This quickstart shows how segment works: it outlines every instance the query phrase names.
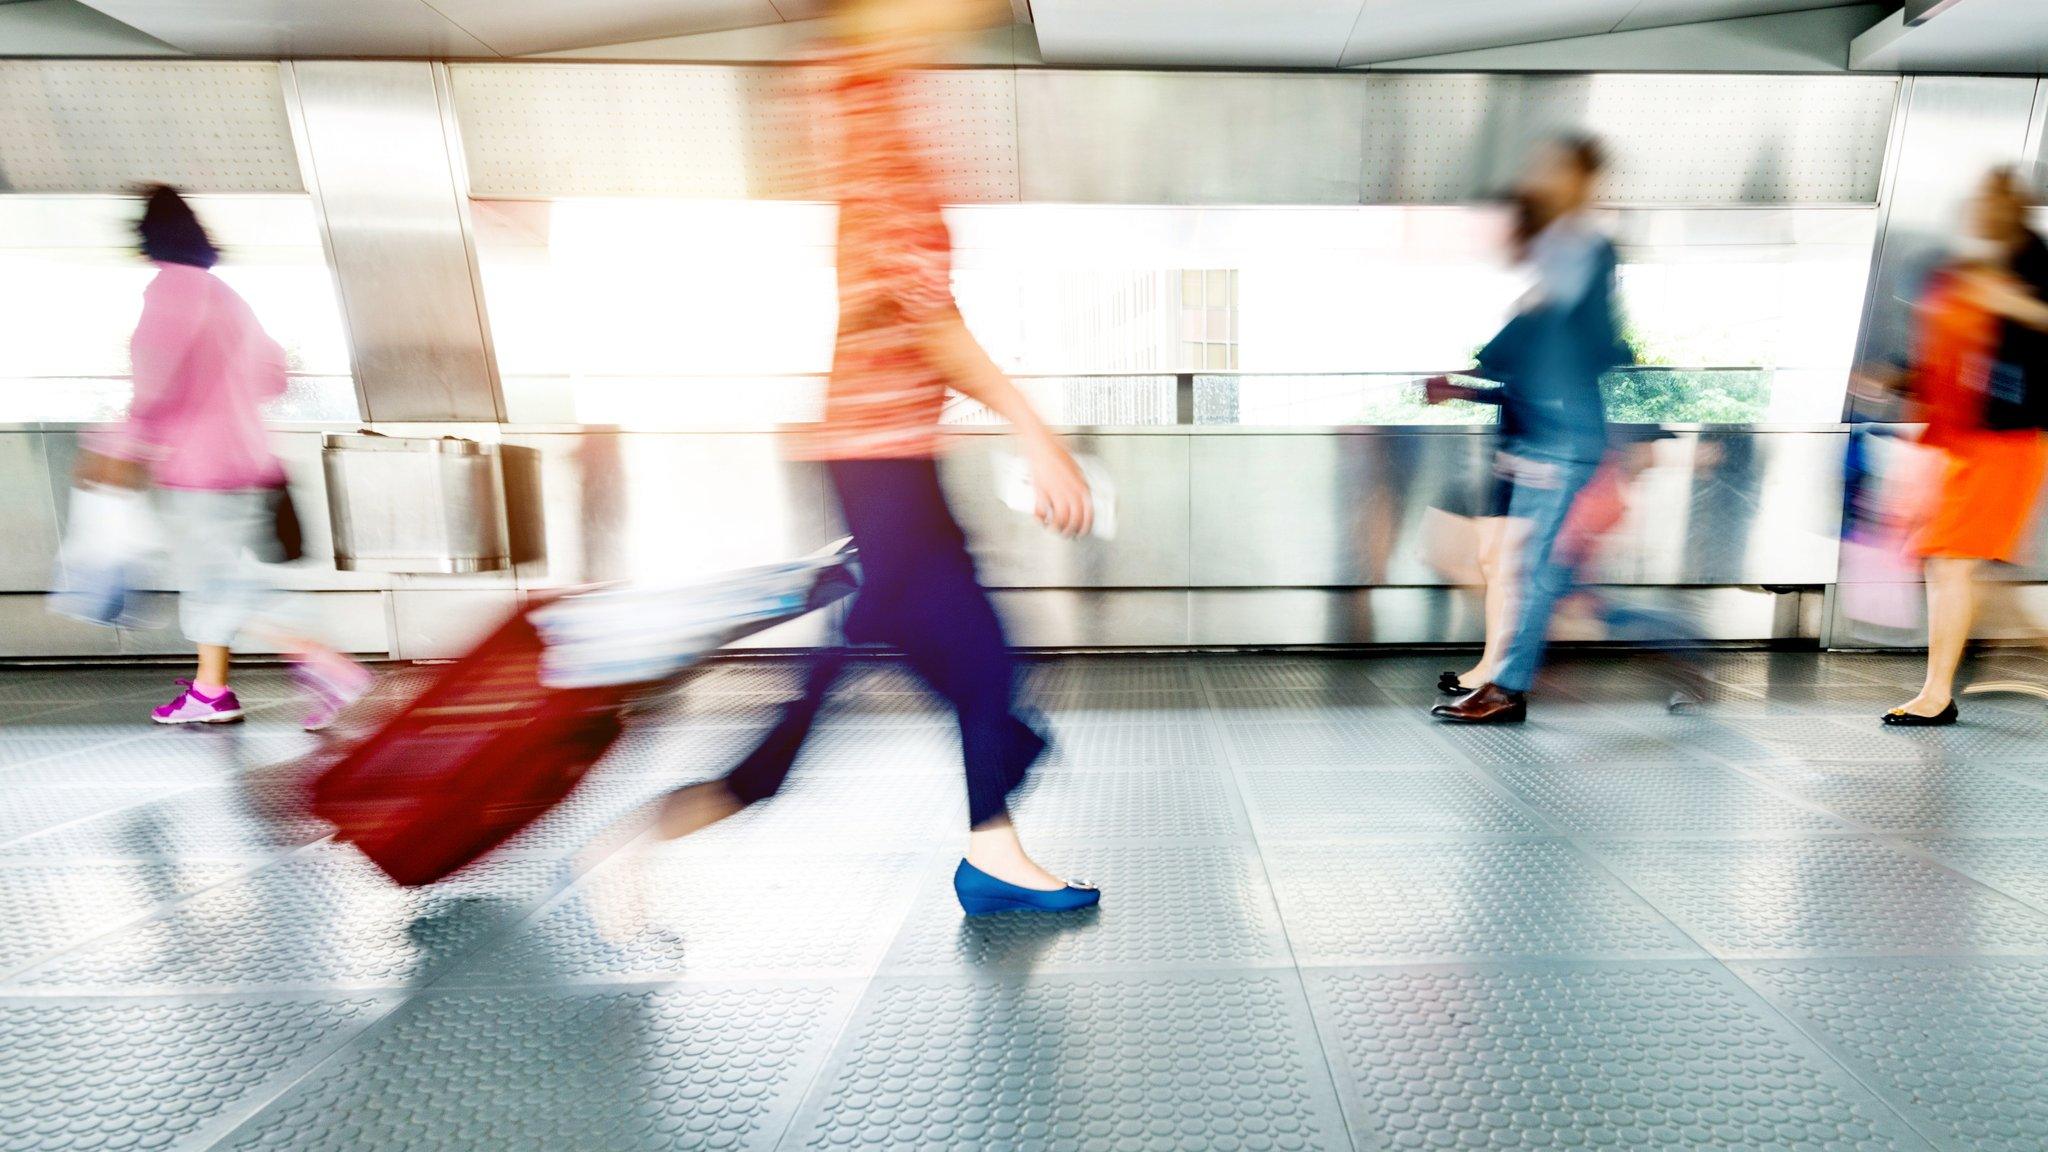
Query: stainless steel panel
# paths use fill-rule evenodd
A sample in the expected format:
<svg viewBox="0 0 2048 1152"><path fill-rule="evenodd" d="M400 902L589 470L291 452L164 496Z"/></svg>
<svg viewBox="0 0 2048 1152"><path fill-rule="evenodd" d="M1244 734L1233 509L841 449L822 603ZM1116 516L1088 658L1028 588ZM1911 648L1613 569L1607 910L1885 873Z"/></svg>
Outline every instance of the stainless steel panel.
<svg viewBox="0 0 2048 1152"><path fill-rule="evenodd" d="M432 63L320 61L288 65L302 118L314 189L324 215L349 331L355 373L367 417L374 420L498 420L502 413L463 226L465 203L458 191Z"/></svg>
<svg viewBox="0 0 2048 1152"><path fill-rule="evenodd" d="M571 5L552 0L435 0L434 9L500 54L518 55L592 45L608 45L779 23L783 18L771 0L694 0L684 5L671 0L581 0Z"/></svg>
<svg viewBox="0 0 2048 1152"><path fill-rule="evenodd" d="M1026 201L1180 204L1276 203L1349 204L1358 202L1366 77L1361 76L1213 73L1074 72L1029 69L1016 74L1021 196Z"/></svg>
<svg viewBox="0 0 2048 1152"><path fill-rule="evenodd" d="M425 57L493 55L490 49L432 6L419 0L349 0L345 3L268 2L253 4L246 0L90 0L93 7L167 43L197 55L282 57L379 55Z"/></svg>
<svg viewBox="0 0 2048 1152"><path fill-rule="evenodd" d="M1920 76L1911 81L1885 230L1882 237L1859 354L1861 361L1902 361L1911 344L1911 300L1917 285L1946 252L1949 241L1961 227L1964 204L1979 180L1994 166L2023 164L2036 91L2033 79Z"/></svg>
<svg viewBox="0 0 2048 1152"><path fill-rule="evenodd" d="M57 555L60 536L48 460L44 448L45 437L39 433L0 433L0 522L0 591L35 591L47 589Z"/></svg>
<svg viewBox="0 0 2048 1152"><path fill-rule="evenodd" d="M1488 436L1457 434L1289 436L1249 434L1190 438L1191 585L1195 587L1272 587L1442 583L1424 559L1422 531L1430 506L1465 507L1486 476L1493 442Z"/></svg>
<svg viewBox="0 0 2048 1152"><path fill-rule="evenodd" d="M519 566L521 587L541 588L617 579L678 580L803 554L827 542L836 528L836 511L829 512L822 467L785 461L777 437L764 434L629 434L592 430L584 433L508 435L506 444L538 453L534 479L524 486L522 500L539 502L538 518L529 504L511 507L513 523L542 528L539 556Z"/></svg>
<svg viewBox="0 0 2048 1152"><path fill-rule="evenodd" d="M1113 540L1061 538L1000 502L996 480L997 461L1017 451L1007 436L968 435L945 462L944 477L949 500L971 543L982 580L992 587L1106 588L1111 587L1184 588L1190 573L1189 524L1189 443L1184 437L1083 435L1070 438L1073 451L1098 458L1115 482L1117 535Z"/></svg>
<svg viewBox="0 0 2048 1152"><path fill-rule="evenodd" d="M1835 580L1841 515L1842 457L1847 438L1840 433L1714 433L1684 435L1658 446L1657 465L1639 479L1629 516L1605 547L1611 559L1607 578L1616 582L1658 585L1822 585Z"/></svg>
<svg viewBox="0 0 2048 1152"><path fill-rule="evenodd" d="M116 630L83 623L52 615L47 610L45 597L40 594L0 594L0 657L13 658L111 656L119 652Z"/></svg>
<svg viewBox="0 0 2048 1152"><path fill-rule="evenodd" d="M494 590L398 590L389 593L393 628L391 655L402 659L443 659L459 657L471 649L518 608L519 594L510 588Z"/></svg>
<svg viewBox="0 0 2048 1152"><path fill-rule="evenodd" d="M659 196L715 198L803 198L811 191L807 92L802 72L761 67L546 64L453 64L449 73L472 194L480 197ZM918 126L943 174L945 198L956 203L1013 201L1018 197L1014 73L1000 70L934 70L918 76L914 101Z"/></svg>
<svg viewBox="0 0 2048 1152"><path fill-rule="evenodd" d="M1031 9L1041 50L1049 62L1060 64L1293 66L1326 68L1335 66L1347 36L1360 18L1360 0L1203 0L1198 4L1120 4L1094 0L1032 0Z"/></svg>
<svg viewBox="0 0 2048 1152"><path fill-rule="evenodd" d="M1190 594L1190 641L1199 646L1279 646L1345 644L1479 643L1484 637L1478 596L1447 588L1296 589L1201 590Z"/></svg>
<svg viewBox="0 0 2048 1152"><path fill-rule="evenodd" d="M1098 591L1009 589L990 593L1013 646L1032 648L1141 647L1175 647L1190 644L1187 591Z"/></svg>
<svg viewBox="0 0 2048 1152"><path fill-rule="evenodd" d="M327 434L322 449L335 564L345 570L414 573L476 573L510 568L511 560L504 505L504 482L495 445L460 439Z"/></svg>
<svg viewBox="0 0 2048 1152"><path fill-rule="evenodd" d="M217 63L69 62L0 60L0 192L126 193L144 181L165 182L196 192L300 192L304 187L286 114L277 65L269 63Z"/></svg>
<svg viewBox="0 0 2048 1152"><path fill-rule="evenodd" d="M1370 203L1456 202L1495 194L1509 184L1527 152L1541 139L1568 130L1594 132L1611 154L1602 199L1625 205L1834 204L1875 203L1898 81L1883 77L1715 76L1608 74L1573 76L1374 74L1368 92L1361 198Z"/></svg>

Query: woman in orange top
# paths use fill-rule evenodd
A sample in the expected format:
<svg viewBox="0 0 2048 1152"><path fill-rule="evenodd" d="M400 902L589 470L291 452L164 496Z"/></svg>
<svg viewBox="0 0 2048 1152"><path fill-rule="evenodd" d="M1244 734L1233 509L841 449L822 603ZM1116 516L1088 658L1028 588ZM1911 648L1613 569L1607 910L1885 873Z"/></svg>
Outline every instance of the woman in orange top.
<svg viewBox="0 0 2048 1152"><path fill-rule="evenodd" d="M1006 419L1030 460L1041 520L1063 535L1085 534L1092 523L1092 497L1075 460L969 332L953 301L950 234L941 212L941 183L914 126L913 69L948 40L1008 17L1008 6L988 0L839 0L832 7L840 39L822 53L813 70L822 102L812 123L827 137L823 193L838 205L839 326L823 421L795 438L796 456L825 463L860 557L862 580L844 627L849 641L892 645L958 715L968 795L969 847L955 874L955 892L968 915L1017 910L1062 911L1093 905L1100 898L1093 888L1049 873L1025 853L1006 803L1047 744L1014 708L1014 667L1001 627L940 487L935 457L942 447L940 419L949 386ZM836 675L839 655L819 657L805 689L759 746L723 779L680 790L665 806L661 824L668 835L683 835L776 793L791 770Z"/></svg>
<svg viewBox="0 0 2048 1152"><path fill-rule="evenodd" d="M1936 277L1922 302L1912 381L1915 402L1928 426L1920 442L1943 453L1943 473L1932 514L1913 539L1914 550L1925 561L1929 627L1927 676L1918 696L1881 717L1886 725L1910 727L1941 726L1956 722L1953 683L1971 629L1978 571L1985 560L2010 562L2018 558L2048 466L2048 443L2036 429L2000 430L1986 426L1985 414L1990 377L2007 324L2048 329L2048 306L2041 303L2039 283L2048 276L2048 250L2026 227L2026 199L2013 174L2002 169L1988 176L1972 207L1972 234L1961 259Z"/></svg>

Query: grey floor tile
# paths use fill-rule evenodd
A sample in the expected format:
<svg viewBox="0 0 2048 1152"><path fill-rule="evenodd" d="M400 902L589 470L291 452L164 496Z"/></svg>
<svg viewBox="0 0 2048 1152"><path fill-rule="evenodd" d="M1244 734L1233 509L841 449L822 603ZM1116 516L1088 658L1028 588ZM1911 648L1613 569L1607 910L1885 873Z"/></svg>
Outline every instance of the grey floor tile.
<svg viewBox="0 0 2048 1152"><path fill-rule="evenodd" d="M23 1150L167 1148L196 1139L282 1085L389 1007L381 999L358 996L342 998L217 998L190 1000L0 1001L0 1147Z"/></svg>
<svg viewBox="0 0 2048 1152"><path fill-rule="evenodd" d="M1657 764L1697 762L1699 755L1628 725L1588 715L1560 718L1553 713L1521 725L1494 727L1443 726L1443 739L1480 764L1579 764L1596 763Z"/></svg>
<svg viewBox="0 0 2048 1152"><path fill-rule="evenodd" d="M688 841L652 850L631 849L578 880L561 898L447 976L450 983L542 983L732 978L740 973L758 976L853 977L871 974L889 945L927 864L923 855L827 852L792 854L737 853L714 845Z"/></svg>
<svg viewBox="0 0 2048 1152"><path fill-rule="evenodd" d="M2010 837L1973 837L1915 837L1904 842L1987 885L2048 913L2048 836Z"/></svg>
<svg viewBox="0 0 2048 1152"><path fill-rule="evenodd" d="M303 812L303 785L289 780L257 782L245 777L225 784L189 789L167 798L119 809L15 842L5 853L78 857L150 857L170 859L228 859L261 858L311 843L330 834L331 827Z"/></svg>
<svg viewBox="0 0 2048 1152"><path fill-rule="evenodd" d="M1094 883L1107 893L1101 907L1058 916L1006 915L964 918L952 889L953 860L935 867L882 970L895 974L989 971L1036 972L1086 970L1121 971L1196 968L1289 967L1293 964L1260 860L1250 846L1110 846L1057 845L1037 850L1044 864L1056 873Z"/></svg>
<svg viewBox="0 0 2048 1152"><path fill-rule="evenodd" d="M1845 829L1841 822L1775 792L1731 770L1712 766L1564 765L1502 765L1488 770L1544 817L1571 834L1603 836L1737 836Z"/></svg>
<svg viewBox="0 0 2048 1152"><path fill-rule="evenodd" d="M448 966L524 914L560 883L559 869L543 863L485 862L427 888L400 889L347 848L314 849L195 896L162 914L24 972L10 983L15 990L131 993L408 986Z"/></svg>
<svg viewBox="0 0 2048 1152"><path fill-rule="evenodd" d="M1204 725L1183 719L1165 723L1081 723L1063 718L1054 723L1049 733L1052 743L1046 763L1082 769L1175 769L1205 767L1221 763L1211 731Z"/></svg>
<svg viewBox="0 0 2048 1152"><path fill-rule="evenodd" d="M4 976L33 962L85 942L106 931L147 916L172 903L236 875L238 868L217 864L90 861L0 861L0 976Z"/></svg>
<svg viewBox="0 0 2048 1152"><path fill-rule="evenodd" d="M1546 957L1605 959L1703 955L1680 932L1586 858L1556 841L1269 847L1264 854L1298 964L1331 966Z"/></svg>
<svg viewBox="0 0 2048 1152"><path fill-rule="evenodd" d="M8 787L0 780L0 787L5 789L6 802L0 808L0 855L14 852L13 845L21 840L77 821L84 820L173 794L189 786L181 784L102 785L78 787Z"/></svg>
<svg viewBox="0 0 2048 1152"><path fill-rule="evenodd" d="M1542 829L1508 801L1488 789L1467 770L1418 768L1377 770L1246 770L1238 774L1257 835L1263 841L1352 837L1442 835L1530 835Z"/></svg>
<svg viewBox="0 0 2048 1152"><path fill-rule="evenodd" d="M1038 771L1012 798L1011 806L1019 825L1034 843L1044 839L1195 840L1249 836L1249 831L1228 773L1220 769L1194 768L1175 771L1082 771L1055 768Z"/></svg>
<svg viewBox="0 0 2048 1152"><path fill-rule="evenodd" d="M2030 1152L2048 1146L2048 1090L2039 1071L2048 1065L2048 965L2038 961L1953 960L1945 961L1818 961L1740 965L1739 971L1821 1041L1888 1102L1944 1148Z"/></svg>
<svg viewBox="0 0 2048 1152"><path fill-rule="evenodd" d="M1646 963L1626 965L1328 971L1306 977L1361 1148L1529 1149L1544 1148L1804 1149L1865 1152L1926 1147L1898 1118L1725 972L1705 963Z"/></svg>
<svg viewBox="0 0 2048 1152"><path fill-rule="evenodd" d="M1250 768L1434 765L1462 763L1462 758L1428 725L1418 717L1385 717L1313 718L1304 713L1298 718L1240 721L1226 715L1221 728L1235 764Z"/></svg>
<svg viewBox="0 0 2048 1152"><path fill-rule="evenodd" d="M2048 832L2048 787L2037 787L1990 769L1960 763L1923 766L1918 764L1829 762L1817 764L1758 767L1756 773L1774 784L1850 821L1881 831Z"/></svg>
<svg viewBox="0 0 2048 1152"><path fill-rule="evenodd" d="M1336 1152L1351 1146L1315 1040L1299 980L1291 971L1134 977L1060 975L1035 978L882 978L870 989L784 1144L790 1150L865 1147L920 1151L1099 1147L1138 1152L1179 1152L1186 1149L1267 1149L1273 1152Z"/></svg>
<svg viewBox="0 0 2048 1152"><path fill-rule="evenodd" d="M1722 958L1874 954L2048 954L2048 918L1946 869L1867 839L1820 838L1804 840L1697 841L1666 843L1607 840L1595 848L1649 902Z"/></svg>
<svg viewBox="0 0 2048 1152"><path fill-rule="evenodd" d="M641 989L519 989L436 992L415 1000L219 1144L220 1150L324 1152L491 1150L495 1152L630 1152L684 1149L755 1152L772 1149L854 999L855 988L830 984L761 983Z"/></svg>

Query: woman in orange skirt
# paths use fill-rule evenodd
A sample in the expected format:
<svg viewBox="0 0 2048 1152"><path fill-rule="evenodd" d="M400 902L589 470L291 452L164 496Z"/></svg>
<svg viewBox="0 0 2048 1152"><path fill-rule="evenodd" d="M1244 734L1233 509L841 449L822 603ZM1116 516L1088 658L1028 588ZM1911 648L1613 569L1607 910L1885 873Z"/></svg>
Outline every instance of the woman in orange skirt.
<svg viewBox="0 0 2048 1152"><path fill-rule="evenodd" d="M2002 170L1988 177L1973 206L1972 235L1959 262L1936 276L1923 300L1912 383L1927 429L1920 442L1942 453L1942 474L1931 513L1912 543L1925 564L1929 628L1927 675L1919 695L1881 717L1887 725L1907 727L1943 726L1957 720L1952 686L1973 622L1977 573L1985 560L2013 562L2023 545L2048 467L2048 442L2037 428L2010 430L1989 427L1985 417L1990 378L2007 325L2048 330L2048 308L2039 295L2048 276L2048 248L2026 228L2026 199L2012 173Z"/></svg>

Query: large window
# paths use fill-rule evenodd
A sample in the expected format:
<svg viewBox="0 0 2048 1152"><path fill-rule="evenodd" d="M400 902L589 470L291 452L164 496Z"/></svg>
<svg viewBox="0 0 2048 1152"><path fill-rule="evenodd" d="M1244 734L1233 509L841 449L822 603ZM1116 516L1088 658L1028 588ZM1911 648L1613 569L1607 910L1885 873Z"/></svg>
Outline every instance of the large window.
<svg viewBox="0 0 2048 1152"><path fill-rule="evenodd" d="M0 422L117 420L125 413L131 391L128 346L153 269L135 253L134 225L140 202L119 196L0 196L0 391ZM268 332L286 348L291 379L288 394L270 408L273 419L347 422L359 416L335 284L324 257L313 205L308 196L194 196L193 207L224 252L217 273L247 299Z"/></svg>
<svg viewBox="0 0 2048 1152"><path fill-rule="evenodd" d="M1418 379L1463 367L1507 315L1527 282L1504 256L1505 216L1485 208L1176 208L1009 205L953 209L955 292L967 321L1002 366L1020 377L1052 419L1072 423L1172 423L1174 373L1196 373L1196 420L1207 423L1280 424L1414 423L1489 419L1486 410L1421 406ZM514 420L755 427L816 418L835 325L831 208L819 205L759 202L567 200L475 204L485 295ZM1616 419L1780 423L1836 420L1846 383L1876 220L1870 209L1628 210L1607 219L1624 253L1620 288L1631 341L1644 367L1609 381ZM955 406L952 419L982 419L970 406Z"/></svg>

